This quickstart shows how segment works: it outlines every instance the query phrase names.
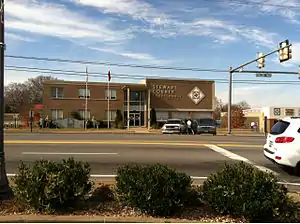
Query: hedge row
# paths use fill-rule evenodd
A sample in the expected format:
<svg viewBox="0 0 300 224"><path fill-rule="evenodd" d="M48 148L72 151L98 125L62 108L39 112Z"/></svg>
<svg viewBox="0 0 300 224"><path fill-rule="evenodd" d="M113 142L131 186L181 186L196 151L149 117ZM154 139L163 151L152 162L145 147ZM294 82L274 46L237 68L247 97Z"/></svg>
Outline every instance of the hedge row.
<svg viewBox="0 0 300 224"><path fill-rule="evenodd" d="M245 218L250 221L277 220L294 222L297 218L299 206L288 197L287 190L284 186L277 184L278 180L274 175L261 171L250 165L241 162L234 165L225 165L224 169L208 177L200 191L192 187L192 181L190 177L183 173L178 172L164 165L157 164L153 165L142 165L130 164L118 168L116 180L116 193L119 200L122 204L136 208L145 213L156 216L170 216L185 207L192 206L201 206L204 202L219 213L241 218ZM58 163L44 160L38 161L31 167L21 163L18 174L14 179L14 190L16 197L38 211L59 211L73 206L86 198L90 194L93 184L90 180L90 169L89 164L76 161L71 158Z"/></svg>

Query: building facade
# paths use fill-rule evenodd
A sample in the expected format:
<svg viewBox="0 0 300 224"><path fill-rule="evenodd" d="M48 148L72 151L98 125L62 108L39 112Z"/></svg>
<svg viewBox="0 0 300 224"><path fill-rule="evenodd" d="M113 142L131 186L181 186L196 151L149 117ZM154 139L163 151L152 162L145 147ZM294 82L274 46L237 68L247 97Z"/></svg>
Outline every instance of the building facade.
<svg viewBox="0 0 300 224"><path fill-rule="evenodd" d="M280 118L296 116L294 117L300 117L300 107L281 107L271 106L273 107L268 107L256 108L248 109L243 111L246 118L245 126L250 127L250 123L253 121L258 123L259 125L259 129L262 133L264 130L264 120L266 116L267 118L267 130L269 131L271 128Z"/></svg>
<svg viewBox="0 0 300 224"><path fill-rule="evenodd" d="M146 79L142 84L110 83L108 91L108 83L101 83L89 82L86 89L85 82L80 82L53 80L44 82L44 89L43 102L44 108L43 113L47 115L53 120L62 119L70 116L74 112L78 112L83 117L87 116L88 120L93 117L97 120L108 121L108 119L113 122L117 110L121 110L126 124L133 126L147 126L150 119L150 111L154 108L156 112L157 121L164 121L170 118L180 118L184 119L191 118L212 117L212 113L214 109L215 86L214 81L170 79ZM87 97L87 114L85 114L86 102Z"/></svg>

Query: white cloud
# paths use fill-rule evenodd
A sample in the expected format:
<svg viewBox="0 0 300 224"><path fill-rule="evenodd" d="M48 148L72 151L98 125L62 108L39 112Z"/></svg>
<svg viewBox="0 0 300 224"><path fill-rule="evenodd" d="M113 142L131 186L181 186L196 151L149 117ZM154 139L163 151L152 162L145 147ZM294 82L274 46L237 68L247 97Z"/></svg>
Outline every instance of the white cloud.
<svg viewBox="0 0 300 224"><path fill-rule="evenodd" d="M256 15L267 15L265 14L279 16L286 20L287 21L292 22L290 23L300 24L299 15L299 9L300 9L298 0L267 0L269 1L263 0L248 0L246 1L232 1L228 2L228 1L219 3L224 7L224 8L232 10L234 9L235 12L250 14L253 16Z"/></svg>
<svg viewBox="0 0 300 224"><path fill-rule="evenodd" d="M90 47L90 49L103 52L110 53L116 55L137 60L146 61L147 61L148 64L163 65L169 64L173 62L169 60L166 60L158 59L151 55L146 53L141 53L126 51L122 51L122 49L104 48Z"/></svg>
<svg viewBox="0 0 300 224"><path fill-rule="evenodd" d="M11 39L22 41L29 42L35 42L35 40L31 38L23 36L20 35L7 32L6 31L5 36L6 38Z"/></svg>
<svg viewBox="0 0 300 224"><path fill-rule="evenodd" d="M263 30L256 27L249 27L236 25L232 23L216 19L204 18L206 17L200 18L194 17L193 20L187 20L179 15L177 8L177 15L167 14L148 3L142 1L136 0L67 0L78 4L95 8L102 12L117 15L127 16L135 20L140 20L145 23L141 25L131 27L137 32L146 32L154 36L162 37L166 38L178 36L205 36L213 38L213 41L217 43L223 43L235 41L240 37L256 45L265 46L269 47L274 44L274 40L275 34ZM186 8L182 8L183 14L186 13ZM172 12L172 10L170 9L166 11Z"/></svg>
<svg viewBox="0 0 300 224"><path fill-rule="evenodd" d="M106 23L99 20L94 20L75 12L70 11L64 6L56 4L50 4L38 3L31 1L23 1L11 0L6 2L5 6L6 8L6 25L8 30L25 31L37 34L57 37L65 39L78 39L96 42L121 42L134 37L132 34L126 30L121 30L113 29Z"/></svg>
<svg viewBox="0 0 300 224"><path fill-rule="evenodd" d="M106 13L130 16L132 18L136 20L143 20L150 23L154 25L161 25L169 23L169 17L162 12L154 8L148 3L136 0L68 0L80 5L94 7L99 9L103 12Z"/></svg>

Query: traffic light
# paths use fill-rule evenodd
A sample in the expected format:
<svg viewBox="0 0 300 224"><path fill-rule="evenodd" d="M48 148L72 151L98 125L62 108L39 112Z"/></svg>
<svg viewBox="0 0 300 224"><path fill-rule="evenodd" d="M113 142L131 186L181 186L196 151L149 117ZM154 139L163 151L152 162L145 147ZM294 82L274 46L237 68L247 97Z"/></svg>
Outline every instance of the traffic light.
<svg viewBox="0 0 300 224"><path fill-rule="evenodd" d="M280 63L288 60L292 58L292 50L290 45L289 47L289 40L286 40L280 43L279 44L279 48L284 48L280 50L279 51L279 59Z"/></svg>
<svg viewBox="0 0 300 224"><path fill-rule="evenodd" d="M257 67L261 69L261 68L265 67L265 57L261 58L259 57L265 56L264 55L264 53L260 52L259 51L257 58L260 58L260 59L257 60L257 64L258 62Z"/></svg>

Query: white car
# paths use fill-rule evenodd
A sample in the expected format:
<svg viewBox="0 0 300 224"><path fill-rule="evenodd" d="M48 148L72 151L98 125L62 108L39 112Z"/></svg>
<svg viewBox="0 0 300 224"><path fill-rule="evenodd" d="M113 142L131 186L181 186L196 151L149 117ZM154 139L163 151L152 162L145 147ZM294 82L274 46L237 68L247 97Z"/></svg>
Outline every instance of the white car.
<svg viewBox="0 0 300 224"><path fill-rule="evenodd" d="M271 129L271 130L267 137L266 142L264 146L264 154L266 158L288 170L289 172L300 174L300 117L288 117L279 120Z"/></svg>
<svg viewBox="0 0 300 224"><path fill-rule="evenodd" d="M175 134L175 133L179 134L186 133L186 126L185 122L181 119L168 119L167 121L162 128L162 133L165 134Z"/></svg>

